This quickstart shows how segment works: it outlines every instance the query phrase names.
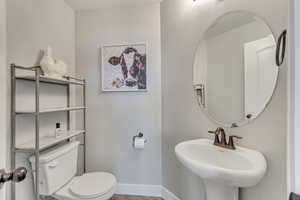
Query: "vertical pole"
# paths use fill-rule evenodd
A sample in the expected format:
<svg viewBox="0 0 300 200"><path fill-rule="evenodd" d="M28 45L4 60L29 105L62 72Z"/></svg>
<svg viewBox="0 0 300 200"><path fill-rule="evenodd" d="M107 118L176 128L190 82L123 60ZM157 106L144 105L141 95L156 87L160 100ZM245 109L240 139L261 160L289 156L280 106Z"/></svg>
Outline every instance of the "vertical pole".
<svg viewBox="0 0 300 200"><path fill-rule="evenodd" d="M35 176L35 184L36 200L39 200L40 195L39 194L39 171L40 173L39 166L39 116L39 111L40 107L39 106L40 84L40 69L38 66L35 70L35 80L36 78L35 87Z"/></svg>
<svg viewBox="0 0 300 200"><path fill-rule="evenodd" d="M70 87L71 87L69 83L67 86L67 107L69 108L71 104L70 101L70 94L71 96L70 91ZM70 123L71 113L69 109L67 112L67 129L69 132L70 128ZM67 77L67 80L70 81L70 79L71 78Z"/></svg>
<svg viewBox="0 0 300 200"><path fill-rule="evenodd" d="M84 145L83 152L84 160L84 164L83 169L84 167L84 174L86 171L86 136L87 132L86 131L86 110L87 112L86 103L86 81L84 78L83 83L84 83L83 88L83 102L84 108L83 113L84 111L83 116L83 126L85 133L84 131L83 138Z"/></svg>
<svg viewBox="0 0 300 200"><path fill-rule="evenodd" d="M16 71L15 64L11 64L11 106L11 171L13 171L16 167L16 154L15 156L16 150L15 152L16 136L16 81L15 76ZM15 200L15 184L13 181L11 184L11 199L14 200Z"/></svg>

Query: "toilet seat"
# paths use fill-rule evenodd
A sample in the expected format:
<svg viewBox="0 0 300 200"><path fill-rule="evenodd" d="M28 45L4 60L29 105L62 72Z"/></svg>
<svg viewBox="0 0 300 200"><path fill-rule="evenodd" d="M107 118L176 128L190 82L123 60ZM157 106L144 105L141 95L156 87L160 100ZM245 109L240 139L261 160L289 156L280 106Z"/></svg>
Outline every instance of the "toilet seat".
<svg viewBox="0 0 300 200"><path fill-rule="evenodd" d="M85 199L95 198L103 195L110 191L115 185L116 184L116 180L114 176L112 174L103 172L95 172L91 173L87 173L81 176L75 177L72 182L69 188L69 191L75 196Z"/></svg>
<svg viewBox="0 0 300 200"><path fill-rule="evenodd" d="M80 176L75 177L67 184L54 194L53 197L59 200L86 200L84 199L91 200L107 200L111 198L115 192L117 183L116 178L112 174L104 172L93 172L91 173L87 173Z"/></svg>

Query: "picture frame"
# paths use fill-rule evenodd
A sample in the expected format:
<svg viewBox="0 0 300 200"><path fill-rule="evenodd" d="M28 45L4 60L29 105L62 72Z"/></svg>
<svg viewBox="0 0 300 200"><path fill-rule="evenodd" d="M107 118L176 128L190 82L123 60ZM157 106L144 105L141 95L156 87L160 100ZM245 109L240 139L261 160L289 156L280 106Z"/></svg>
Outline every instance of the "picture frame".
<svg viewBox="0 0 300 200"><path fill-rule="evenodd" d="M103 92L146 92L148 88L148 76L147 69L148 65L147 58L147 43L142 43L125 44L115 45L105 45L101 46L101 88Z"/></svg>

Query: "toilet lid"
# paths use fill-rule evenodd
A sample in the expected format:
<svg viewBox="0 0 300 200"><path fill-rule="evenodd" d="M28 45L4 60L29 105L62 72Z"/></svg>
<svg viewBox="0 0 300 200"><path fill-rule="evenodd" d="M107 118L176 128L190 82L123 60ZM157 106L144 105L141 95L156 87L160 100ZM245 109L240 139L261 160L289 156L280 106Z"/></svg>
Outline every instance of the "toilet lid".
<svg viewBox="0 0 300 200"><path fill-rule="evenodd" d="M75 195L81 198L95 198L103 195L109 192L116 184L116 179L113 174L102 172L95 172L91 173L87 173L81 176L75 177L69 189Z"/></svg>

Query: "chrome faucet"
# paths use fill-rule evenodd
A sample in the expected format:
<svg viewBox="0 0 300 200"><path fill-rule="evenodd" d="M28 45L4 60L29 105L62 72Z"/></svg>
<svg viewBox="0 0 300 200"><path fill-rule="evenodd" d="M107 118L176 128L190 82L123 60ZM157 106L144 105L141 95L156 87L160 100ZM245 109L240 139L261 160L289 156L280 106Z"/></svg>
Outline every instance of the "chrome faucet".
<svg viewBox="0 0 300 200"><path fill-rule="evenodd" d="M224 148L234 150L236 149L234 142L234 138L238 139L242 139L242 137L234 135L229 136L229 138L228 142L227 142L225 130L223 128L219 127L214 131L207 131L210 133L215 135L214 141L214 145ZM221 136L221 140L220 138Z"/></svg>

